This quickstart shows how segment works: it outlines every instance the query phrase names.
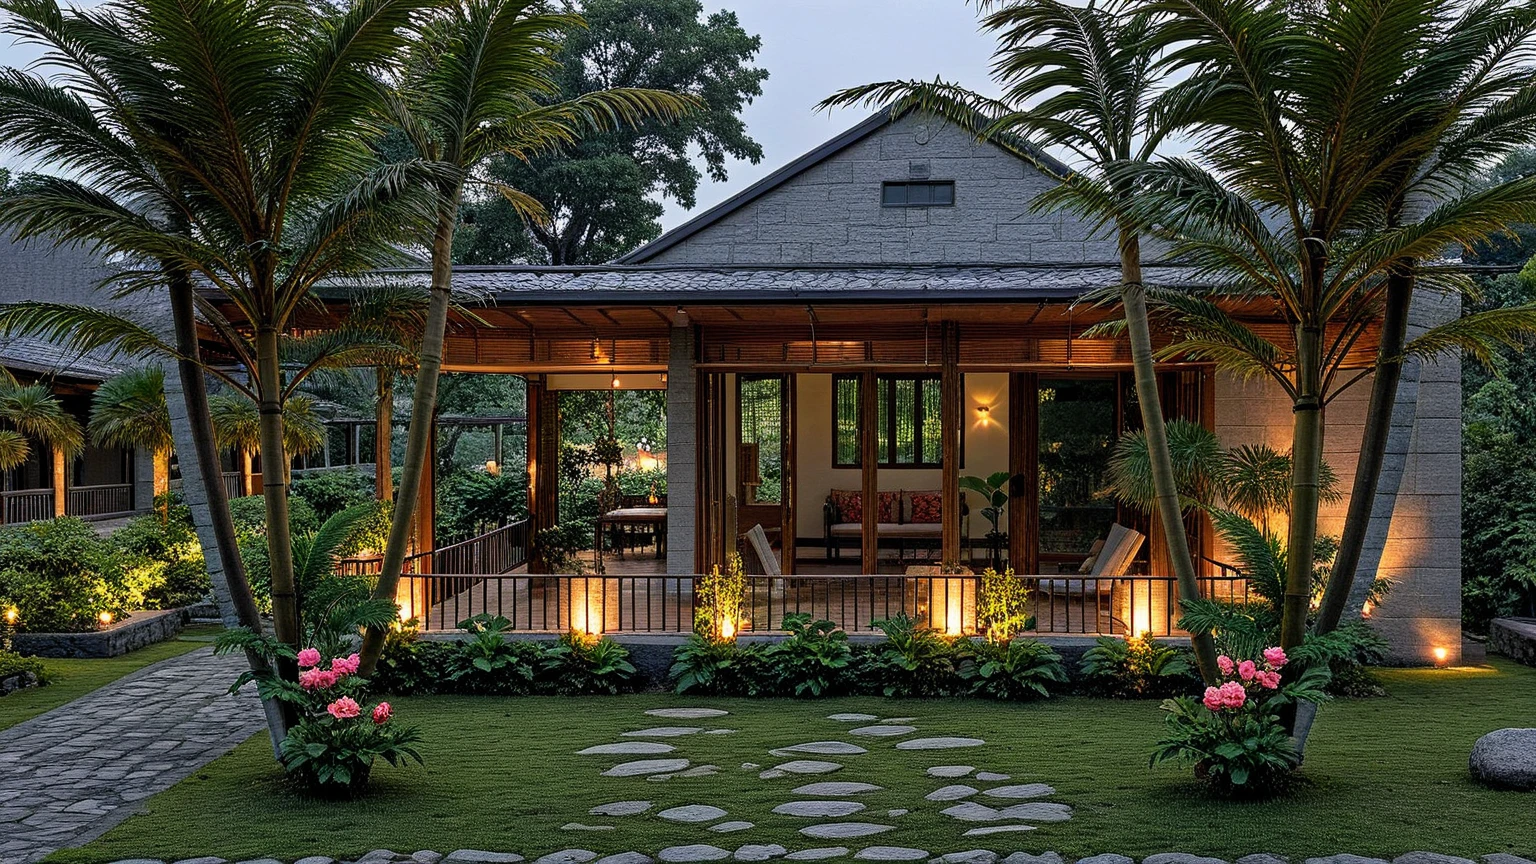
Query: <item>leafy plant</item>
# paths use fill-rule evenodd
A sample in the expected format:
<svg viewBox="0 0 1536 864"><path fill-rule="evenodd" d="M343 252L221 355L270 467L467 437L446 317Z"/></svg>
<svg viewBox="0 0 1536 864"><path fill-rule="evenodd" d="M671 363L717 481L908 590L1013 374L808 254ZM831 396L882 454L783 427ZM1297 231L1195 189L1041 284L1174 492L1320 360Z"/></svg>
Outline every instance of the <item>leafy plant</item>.
<svg viewBox="0 0 1536 864"><path fill-rule="evenodd" d="M844 688L846 673L853 659L846 634L829 620L813 620L810 614L797 613L784 616L783 625L789 636L766 650L764 659L770 670L775 692L795 696L817 696L830 695Z"/></svg>
<svg viewBox="0 0 1536 864"><path fill-rule="evenodd" d="M33 657L26 657L0 647L0 681L15 676L29 676L34 683L39 686L49 684L49 676L42 661ZM5 691L0 690L0 696L6 695Z"/></svg>
<svg viewBox="0 0 1536 864"><path fill-rule="evenodd" d="M616 694L633 689L638 671L629 661L629 650L611 639L592 636L573 631L562 637L557 644L545 652L542 671L553 683L554 692L563 695Z"/></svg>
<svg viewBox="0 0 1536 864"><path fill-rule="evenodd" d="M511 622L504 617L482 613L458 623L458 627L468 633L471 638L458 643L446 659L445 679L454 684L456 692L479 694L524 695L531 692L543 652L535 643L507 641L505 635L511 628Z"/></svg>
<svg viewBox="0 0 1536 864"><path fill-rule="evenodd" d="M711 639L730 640L734 639L744 605L747 584L741 555L733 552L729 557L726 570L723 574L716 564L709 573L700 577L695 587L696 607L694 625L695 632Z"/></svg>
<svg viewBox="0 0 1536 864"><path fill-rule="evenodd" d="M967 682L969 695L1012 701L1049 697L1052 691L1065 685L1068 679L1061 657L1049 647L1035 640L1018 640L1010 642L974 641L968 643L966 655L959 668L959 675Z"/></svg>
<svg viewBox="0 0 1536 864"><path fill-rule="evenodd" d="M1121 639L1102 637L1084 655L1079 666L1085 689L1091 692L1118 698L1171 697L1199 683L1189 652L1145 637Z"/></svg>
<svg viewBox="0 0 1536 864"><path fill-rule="evenodd" d="M460 646L456 643L421 640L416 619L412 619L391 630L373 674L368 678L371 691L402 695L455 692L450 685L449 670L450 658L460 652Z"/></svg>
<svg viewBox="0 0 1536 864"><path fill-rule="evenodd" d="M968 475L959 477L959 484L962 489L975 492L981 496L984 505L980 512L991 524L991 534L995 535L1000 533L1000 518L1008 503L1009 497L1008 488L1015 475L1005 471L998 471L984 478L977 476Z"/></svg>
<svg viewBox="0 0 1536 864"><path fill-rule="evenodd" d="M290 495L304 499L322 519L352 507L369 503L375 499L375 483L373 475L352 467L342 470L329 470L295 476L290 486Z"/></svg>
<svg viewBox="0 0 1536 864"><path fill-rule="evenodd" d="M195 532L189 509L174 501L174 495L157 496L157 513L136 517L109 536L108 542L117 553L125 571L125 581L143 608L167 609L196 603L208 595L211 585L199 540Z"/></svg>
<svg viewBox="0 0 1536 864"><path fill-rule="evenodd" d="M674 661L668 672L676 693L694 692L703 695L735 695L744 682L737 667L745 652L732 641L713 639L695 632L674 652Z"/></svg>
<svg viewBox="0 0 1536 864"><path fill-rule="evenodd" d="M920 627L917 621L903 613L890 618L873 622L873 626L885 633L886 639L872 648L856 673L860 689L872 687L886 697L931 697L952 695L958 688L955 644L932 629Z"/></svg>
<svg viewBox="0 0 1536 864"><path fill-rule="evenodd" d="M982 574L978 585L977 606L977 619L987 639L994 642L1006 642L1031 626L1029 587L1026 582L1015 577L1014 571L1010 568L1001 573L989 567Z"/></svg>
<svg viewBox="0 0 1536 864"><path fill-rule="evenodd" d="M88 524L72 516L0 528L0 608L17 610L17 629L35 632L81 631L98 628L101 615L119 616L128 610L132 598L121 562L110 547Z"/></svg>

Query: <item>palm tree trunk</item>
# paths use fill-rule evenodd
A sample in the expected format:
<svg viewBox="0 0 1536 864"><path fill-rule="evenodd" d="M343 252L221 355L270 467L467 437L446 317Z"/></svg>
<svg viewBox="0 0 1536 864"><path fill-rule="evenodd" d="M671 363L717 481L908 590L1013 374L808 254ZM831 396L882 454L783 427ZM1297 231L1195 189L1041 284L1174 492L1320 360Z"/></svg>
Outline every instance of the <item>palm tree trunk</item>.
<svg viewBox="0 0 1536 864"><path fill-rule="evenodd" d="M209 412L206 386L200 359L191 280L183 275L172 275L169 282L176 346L182 356L178 361L178 375L192 445L189 449L201 482L196 484L205 504L218 562L216 578L222 582L230 609L222 610L227 622L232 611L234 622L256 634L262 632L263 626L259 610L245 574L223 481L219 454ZM281 759L280 745L291 725L290 713L283 703L269 698L263 705L275 758ZM246 651L252 671L263 672L269 668L266 658L258 652ZM184 484L183 494L190 498L193 484Z"/></svg>
<svg viewBox="0 0 1536 864"><path fill-rule="evenodd" d="M394 370L387 367L375 367L377 389L376 420L376 451L375 460L376 482L376 498L380 501L390 501L393 495L391 458L393 414Z"/></svg>
<svg viewBox="0 0 1536 864"><path fill-rule="evenodd" d="M301 648L300 620L292 554L281 394L282 380L278 354L278 332L267 325L257 331L255 339L258 384L259 434L267 533L273 600L274 633L279 640L295 648ZM292 664L280 664L280 671L286 679L293 670L281 668Z"/></svg>
<svg viewBox="0 0 1536 864"><path fill-rule="evenodd" d="M1305 324L1297 329L1297 394L1294 404L1293 459L1285 592L1283 601L1280 646L1289 650L1300 644L1305 638L1310 599L1318 513L1322 446L1321 361L1321 325Z"/></svg>
<svg viewBox="0 0 1536 864"><path fill-rule="evenodd" d="M1412 261L1392 269L1388 275L1382 333L1378 349L1376 367L1350 499L1340 544L1314 627L1316 633L1327 634L1338 627L1351 600L1357 572L1376 498L1402 371L1402 354L1406 341L1407 321L1415 280Z"/></svg>
<svg viewBox="0 0 1536 864"><path fill-rule="evenodd" d="M453 232L457 219L458 190L444 195L433 240L431 296L424 326L420 357L413 391L412 414L408 430L407 449L379 579L372 596L378 599L395 601L426 461L434 455L428 452L435 420L437 387L442 358L447 315L451 293ZM371 675L384 644L386 630L371 627L364 636L361 657L361 674Z"/></svg>
<svg viewBox="0 0 1536 864"><path fill-rule="evenodd" d="M1145 294L1142 277L1138 234L1133 231L1121 229L1119 238L1122 272L1121 298L1130 339L1136 391L1147 442L1158 516L1162 524L1180 596L1186 599L1199 598L1199 587L1183 518L1158 390ZM1214 641L1209 633L1194 633L1190 637L1202 678L1211 684L1219 680Z"/></svg>

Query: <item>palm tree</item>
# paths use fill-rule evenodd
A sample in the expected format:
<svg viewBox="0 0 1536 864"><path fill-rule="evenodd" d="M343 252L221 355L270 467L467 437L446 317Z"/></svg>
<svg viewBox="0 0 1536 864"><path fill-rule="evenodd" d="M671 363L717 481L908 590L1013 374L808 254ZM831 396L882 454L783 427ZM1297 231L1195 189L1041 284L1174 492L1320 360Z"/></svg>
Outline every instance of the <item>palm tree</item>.
<svg viewBox="0 0 1536 864"><path fill-rule="evenodd" d="M1322 413L1327 402L1358 379L1343 370L1352 348L1378 317L1392 269L1410 260L1437 259L1448 245L1472 242L1536 215L1536 181L1518 181L1446 198L1419 224L1395 229L1383 222L1393 189L1401 187L1420 149L1402 146L1404 117L1457 82L1418 75L1466 22L1446 15L1435 0L1383 0L1377 3L1280 4L1254 0L1164 0L1152 7L1168 17L1159 35L1170 68L1188 76L1175 89L1196 125L1198 161L1179 159L1116 168L1110 174L1140 183L1134 207L1172 242L1174 254L1188 259L1228 291L1270 303L1293 335L1288 344L1271 343L1221 309L1212 298L1160 291L1154 299L1168 310L1180 337L1164 353L1211 361L1239 375L1270 378L1292 399L1294 420L1286 583L1280 644L1298 646L1306 634L1321 483ZM1463 319L1402 348L1404 353L1487 348L1536 322L1531 309ZM1503 108L1525 111L1526 91L1479 87L1471 110L1496 125ZM1486 4L1468 9L1468 16L1488 16L1498 7ZM1505 130L1502 137L1523 139L1531 133Z"/></svg>
<svg viewBox="0 0 1536 864"><path fill-rule="evenodd" d="M145 366L128 370L104 381L93 396L87 432L92 442L100 446L111 446L144 450L152 454L153 492L157 498L169 492L169 461L173 445L171 422L164 387L164 370L157 366ZM168 518L169 506L167 502L162 510L162 519Z"/></svg>
<svg viewBox="0 0 1536 864"><path fill-rule="evenodd" d="M452 241L465 186L474 182L492 187L528 218L544 218L539 202L516 190L476 176L476 169L492 156L507 155L524 159L575 143L584 132L655 117L673 119L698 103L691 96L625 87L587 93L561 102L556 55L563 34L583 24L578 16L547 13L545 3L528 0L462 0L446 5L417 44L393 108L395 119L418 158L445 166L434 184L435 198L431 232L431 294L421 341L404 465L375 597L393 600L407 549L436 411L436 394L452 283ZM363 645L363 670L369 674L383 645L386 630L371 627Z"/></svg>
<svg viewBox="0 0 1536 864"><path fill-rule="evenodd" d="M987 139L1012 148L1020 139L1067 149L1087 169L1056 177L1060 184L1033 202L1036 208L1063 208L1078 212L1114 230L1120 258L1121 283L1117 288L1131 347L1136 391L1148 444L1156 505L1182 598L1199 598L1198 581L1182 515L1157 384L1142 271L1141 226L1131 204L1137 193L1135 182L1105 170L1113 165L1145 163L1180 125L1180 106L1166 99L1166 79L1148 42L1155 19L1118 2L1080 7L1056 0L983 1L983 27L999 35L992 71L1004 94L993 99L945 82L897 81L872 84L841 91L820 104L824 108L864 103L890 104L895 112L913 109L933 112ZM1214 644L1207 633L1191 635L1203 677L1210 681L1216 677ZM1037 167L1049 175L1056 173L1037 160Z"/></svg>
<svg viewBox="0 0 1536 864"><path fill-rule="evenodd" d="M0 470L8 470L27 461L31 454L31 438L50 446L56 465L80 452L84 444L84 438L78 421L67 412L46 386L40 383L22 384L0 367L0 425ZM5 521L5 508L0 501L0 525ZM62 496L63 490L57 489L54 494ZM56 510L62 502L55 501Z"/></svg>
<svg viewBox="0 0 1536 864"><path fill-rule="evenodd" d="M317 452L323 448L326 434L324 425L316 413L314 399L304 394L293 394L283 402L283 425L284 445L281 458L274 462L263 460L263 484L268 473L276 473L284 484L288 484L292 458ZM241 456L261 452L261 420L256 404L241 394L220 393L209 398L209 408L216 441L220 449L229 450Z"/></svg>

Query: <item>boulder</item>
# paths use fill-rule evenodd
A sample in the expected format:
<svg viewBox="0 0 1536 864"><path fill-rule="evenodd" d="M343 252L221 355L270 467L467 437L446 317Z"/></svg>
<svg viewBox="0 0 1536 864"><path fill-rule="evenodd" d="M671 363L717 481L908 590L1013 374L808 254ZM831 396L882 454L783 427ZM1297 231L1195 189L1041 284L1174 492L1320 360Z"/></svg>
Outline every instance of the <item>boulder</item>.
<svg viewBox="0 0 1536 864"><path fill-rule="evenodd" d="M1491 732L1481 737L1472 748L1469 759L1469 768L1473 777L1491 786L1527 791L1536 789L1536 728L1507 728Z"/></svg>

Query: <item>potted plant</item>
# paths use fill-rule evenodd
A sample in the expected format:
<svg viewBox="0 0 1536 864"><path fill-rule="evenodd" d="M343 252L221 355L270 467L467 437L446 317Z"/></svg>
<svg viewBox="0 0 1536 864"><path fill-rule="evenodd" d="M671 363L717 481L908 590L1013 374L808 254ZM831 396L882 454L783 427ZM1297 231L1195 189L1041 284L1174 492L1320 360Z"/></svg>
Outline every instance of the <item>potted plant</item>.
<svg viewBox="0 0 1536 864"><path fill-rule="evenodd" d="M1003 533L1000 529L1000 519L1009 499L1008 487L1016 475L1000 470L984 478L970 475L960 477L959 482L962 489L974 492L983 497L984 505L980 512L991 522L991 528L987 536L990 552L990 564L994 567L1000 567Z"/></svg>

